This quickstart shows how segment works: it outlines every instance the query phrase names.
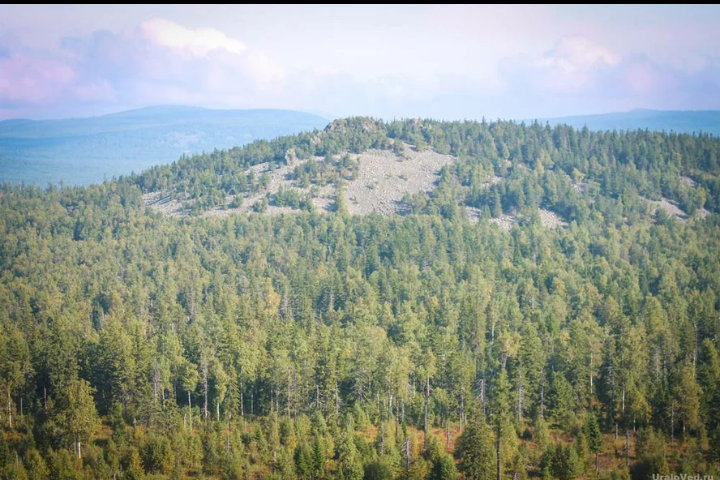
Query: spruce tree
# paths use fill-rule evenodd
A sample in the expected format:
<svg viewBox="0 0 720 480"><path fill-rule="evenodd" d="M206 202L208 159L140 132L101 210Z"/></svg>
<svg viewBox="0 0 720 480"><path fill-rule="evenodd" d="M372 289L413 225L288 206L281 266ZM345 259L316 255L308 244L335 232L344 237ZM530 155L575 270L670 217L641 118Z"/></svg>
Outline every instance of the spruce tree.
<svg viewBox="0 0 720 480"><path fill-rule="evenodd" d="M459 469L468 480L494 480L497 460L496 453L496 448L492 432L489 426L485 423L484 419L480 418L470 422L456 442L455 456L460 460Z"/></svg>
<svg viewBox="0 0 720 480"><path fill-rule="evenodd" d="M603 444L602 434L600 430L596 415L592 412L588 414L584 427L584 431L587 441L589 450L595 454L595 468L597 474L599 471L599 454L602 449L602 442Z"/></svg>

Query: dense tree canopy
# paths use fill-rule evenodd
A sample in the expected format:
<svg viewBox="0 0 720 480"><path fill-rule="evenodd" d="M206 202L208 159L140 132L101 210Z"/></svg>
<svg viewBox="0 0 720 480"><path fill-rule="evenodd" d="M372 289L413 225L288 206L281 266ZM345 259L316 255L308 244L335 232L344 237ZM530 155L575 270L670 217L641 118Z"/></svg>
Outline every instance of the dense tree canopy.
<svg viewBox="0 0 720 480"><path fill-rule="evenodd" d="M133 176L86 188L3 186L0 195L0 442L0 478L305 478L498 478L605 476L645 478L661 471L718 473L720 427L720 216L720 141L711 137L648 132L604 133L512 123L407 121L386 123L365 119L336 120L329 129L189 158ZM406 199L410 212L407 216L350 216L345 208L330 214L311 209L274 217L254 213L218 218L195 215L231 193L251 192L261 180L247 173L247 167L267 160L283 165L291 148L298 157L329 156L322 166L306 163L294 175L309 184L349 181L357 170L353 154L372 148L403 150L405 144L455 155L458 161L443 169L436 190ZM167 217L146 208L141 194L161 190L197 199L187 217ZM654 215L649 200L675 200L689 217ZM538 207L554 211L568 222L567 227L545 228L537 218ZM507 233L487 221L494 214L516 214L520 223ZM279 201L299 209L302 200L283 190ZM468 221L463 210L475 208L482 213L477 224Z"/></svg>

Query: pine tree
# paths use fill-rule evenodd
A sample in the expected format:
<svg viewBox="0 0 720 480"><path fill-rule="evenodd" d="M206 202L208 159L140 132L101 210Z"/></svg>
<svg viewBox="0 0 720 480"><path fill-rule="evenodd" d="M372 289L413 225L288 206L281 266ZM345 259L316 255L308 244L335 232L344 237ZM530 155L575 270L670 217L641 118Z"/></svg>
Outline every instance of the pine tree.
<svg viewBox="0 0 720 480"><path fill-rule="evenodd" d="M11 462L5 469L2 476L3 480L28 480L28 475L26 470L23 464L19 462Z"/></svg>
<svg viewBox="0 0 720 480"><path fill-rule="evenodd" d="M710 461L714 461L717 465L718 468L720 468L720 426L715 429L710 439Z"/></svg>
<svg viewBox="0 0 720 480"><path fill-rule="evenodd" d="M81 476L75 471L71 455L67 450L63 449L49 452L50 474L50 478L54 480L80 480Z"/></svg>
<svg viewBox="0 0 720 480"><path fill-rule="evenodd" d="M349 215L349 208L345 194L344 186L341 185L337 187L337 193L335 203L335 211L341 215L345 216Z"/></svg>
<svg viewBox="0 0 720 480"><path fill-rule="evenodd" d="M308 479L313 478L314 470L312 450L306 442L302 442L295 448L294 460L297 474L302 478Z"/></svg>
<svg viewBox="0 0 720 480"><path fill-rule="evenodd" d="M457 468L451 456L447 454L442 454L433 463L430 474L429 480L455 480L458 476Z"/></svg>
<svg viewBox="0 0 720 480"><path fill-rule="evenodd" d="M338 464L338 478L341 480L359 480L363 478L364 471L363 466L353 439L353 434L350 432L344 432L341 437L337 448Z"/></svg>
<svg viewBox="0 0 720 480"><path fill-rule="evenodd" d="M495 430L496 454L496 479L501 480L502 477L503 451L502 445L505 438L510 436L514 436L514 429L512 425L511 387L507 377L507 371L502 369L495 383L492 406L492 413L493 423Z"/></svg>
<svg viewBox="0 0 720 480"><path fill-rule="evenodd" d="M550 432L547 423L542 416L537 415L533 422L533 427L534 431L532 437L532 439L541 453L545 451L550 444L551 439L550 436Z"/></svg>
<svg viewBox="0 0 720 480"><path fill-rule="evenodd" d="M497 460L495 447L492 433L489 426L485 423L483 419L477 419L470 422L458 439L456 445L455 456L460 459L459 466L460 470L468 480L491 480L495 479L495 471Z"/></svg>
<svg viewBox="0 0 720 480"><path fill-rule="evenodd" d="M0 395L4 394L7 407L6 411L8 418L9 427L13 429L13 403L12 398L15 391L24 385L31 369L30 360L30 352L23 336L20 331L14 328L6 329L0 329L0 391Z"/></svg>
<svg viewBox="0 0 720 480"><path fill-rule="evenodd" d="M595 453L596 466L595 468L597 474L599 471L599 453L602 449L603 440L597 419L597 416L592 412L588 414L584 427L584 431L587 441L589 449L592 453Z"/></svg>
<svg viewBox="0 0 720 480"><path fill-rule="evenodd" d="M33 448L26 452L24 461L28 477L28 480L48 480L50 472L45 461L38 451L39 450Z"/></svg>
<svg viewBox="0 0 720 480"><path fill-rule="evenodd" d="M60 429L63 438L67 444L71 444L78 458L82 458L82 443L88 443L99 427L99 421L96 411L93 396L94 390L87 381L80 379L72 382L65 390L60 406L60 410L54 420Z"/></svg>
<svg viewBox="0 0 720 480"><path fill-rule="evenodd" d="M552 379L552 389L550 393L551 406L550 407L553 418L559 423L566 427L570 425L574 417L574 398L571 386L562 372L555 372Z"/></svg>
<svg viewBox="0 0 720 480"><path fill-rule="evenodd" d="M692 364L688 364L678 370L674 384L674 396L679 420L681 421L683 434L685 434L687 429L697 429L700 419L700 403L702 391L695 378L695 368Z"/></svg>
<svg viewBox="0 0 720 480"><path fill-rule="evenodd" d="M661 436L656 433L651 426L646 429L642 429L639 434L636 446L636 453L637 461L632 467L631 472L633 478L648 480L652 479L654 475L668 475L669 469L665 457L665 443Z"/></svg>
<svg viewBox="0 0 720 480"><path fill-rule="evenodd" d="M11 462L11 453L3 431L0 435L0 472L7 465Z"/></svg>
<svg viewBox="0 0 720 480"><path fill-rule="evenodd" d="M578 477L582 471L582 463L574 447L574 446L557 445L549 453L544 460L545 465L549 463L552 476L561 480L572 480Z"/></svg>
<svg viewBox="0 0 720 480"><path fill-rule="evenodd" d="M327 459L327 453L325 444L322 438L317 436L313 439L312 450L312 470L317 477L322 477L325 471Z"/></svg>

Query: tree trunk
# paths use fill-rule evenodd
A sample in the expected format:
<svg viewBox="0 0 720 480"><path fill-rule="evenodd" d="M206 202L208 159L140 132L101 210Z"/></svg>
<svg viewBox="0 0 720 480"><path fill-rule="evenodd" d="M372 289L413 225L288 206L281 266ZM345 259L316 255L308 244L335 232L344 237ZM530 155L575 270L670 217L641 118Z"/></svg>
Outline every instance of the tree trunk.
<svg viewBox="0 0 720 480"><path fill-rule="evenodd" d="M501 477L501 426L498 420L497 427L496 452L497 462L497 480L502 480Z"/></svg>
<svg viewBox="0 0 720 480"><path fill-rule="evenodd" d="M191 433L192 431L192 421L191 398L191 394L190 390L187 391L188 395L188 414L190 427Z"/></svg>
<svg viewBox="0 0 720 480"><path fill-rule="evenodd" d="M523 391L522 380L520 377L519 381L518 390L518 403L517 416L518 422L521 426L522 424L522 399Z"/></svg>
<svg viewBox="0 0 720 480"><path fill-rule="evenodd" d="M450 445L450 424L449 419L446 423L446 446L449 451Z"/></svg>
<svg viewBox="0 0 720 480"><path fill-rule="evenodd" d="M384 455L385 442L385 438L384 433L385 435L384 426L381 420L380 422L380 433L381 437L380 448L380 455Z"/></svg>
<svg viewBox="0 0 720 480"><path fill-rule="evenodd" d="M480 395L482 410L483 415L485 415L485 378L481 379L481 383L480 390L481 390Z"/></svg>
<svg viewBox="0 0 720 480"><path fill-rule="evenodd" d="M287 391L287 397L286 406L287 416L290 417L291 392L291 374L292 373L288 372Z"/></svg>
<svg viewBox="0 0 720 480"><path fill-rule="evenodd" d="M10 388L8 386L7 397L8 400L7 407L9 422L9 426L12 430L13 426L12 415L12 405L10 392Z"/></svg>
<svg viewBox="0 0 720 480"><path fill-rule="evenodd" d="M335 419L338 420L339 418L339 409L340 405L339 396L339 392L336 384L334 392L335 400Z"/></svg>
<svg viewBox="0 0 720 480"><path fill-rule="evenodd" d="M630 445L629 440L630 436L629 434L629 430L626 430L626 465L629 469L630 459L629 461L630 455Z"/></svg>
<svg viewBox="0 0 720 480"><path fill-rule="evenodd" d="M596 475L599 474L599 452L596 452L595 458L596 460Z"/></svg>
<svg viewBox="0 0 720 480"><path fill-rule="evenodd" d="M409 438L406 438L405 444L406 464L406 471L409 470L410 462L410 445Z"/></svg>
<svg viewBox="0 0 720 480"><path fill-rule="evenodd" d="M426 382L425 402L424 425L424 448L427 448L428 424L428 413L430 390L429 377L428 375Z"/></svg>
<svg viewBox="0 0 720 480"><path fill-rule="evenodd" d="M697 363L698 351L698 332L697 321L693 321L694 335L694 344L693 363L693 367L696 367Z"/></svg>
<svg viewBox="0 0 720 480"><path fill-rule="evenodd" d="M76 443L77 445L77 455L78 459L80 459L82 458L81 451L81 441L78 439Z"/></svg>
<svg viewBox="0 0 720 480"><path fill-rule="evenodd" d="M672 402L671 405L671 433L671 445L674 445L674 402Z"/></svg>
<svg viewBox="0 0 720 480"><path fill-rule="evenodd" d="M394 424L395 422L395 435L396 439L398 437L399 421L399 400L396 400L395 407Z"/></svg>
<svg viewBox="0 0 720 480"><path fill-rule="evenodd" d="M158 395L159 379L159 377L158 379L159 374L157 361L156 359L153 363L153 383L154 401L157 406Z"/></svg>
<svg viewBox="0 0 720 480"><path fill-rule="evenodd" d="M205 420L207 420L208 414L208 392L209 388L208 383L208 367L206 361L204 361L203 370L203 379L204 399L204 403L203 412Z"/></svg>

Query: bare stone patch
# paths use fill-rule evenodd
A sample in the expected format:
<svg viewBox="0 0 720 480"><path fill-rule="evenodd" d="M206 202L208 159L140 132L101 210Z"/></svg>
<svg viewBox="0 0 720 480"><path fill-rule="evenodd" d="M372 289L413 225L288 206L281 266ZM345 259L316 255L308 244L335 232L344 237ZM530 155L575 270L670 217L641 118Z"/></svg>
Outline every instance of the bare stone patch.
<svg viewBox="0 0 720 480"><path fill-rule="evenodd" d="M652 211L653 215L655 215L658 209L664 210L668 215L677 219L683 221L687 219L687 215L684 211L679 208L678 203L664 197L659 201L647 200L654 207Z"/></svg>
<svg viewBox="0 0 720 480"><path fill-rule="evenodd" d="M495 184L499 183L504 179L501 177L497 176L493 176L493 177L490 181L481 183L480 187L484 188L488 188Z"/></svg>
<svg viewBox="0 0 720 480"><path fill-rule="evenodd" d="M681 176L680 179L681 179L681 183L687 186L691 187L695 187L698 185L697 184L692 178L685 176Z"/></svg>
<svg viewBox="0 0 720 480"><path fill-rule="evenodd" d="M405 195L434 190L441 168L456 161L453 156L440 154L432 150L417 151L406 143L404 152L399 156L389 150L369 150L353 157L359 158L358 178L345 182L344 188L350 214L361 215L377 212L384 215L405 214L409 208L401 202ZM229 208L236 196L226 196L224 205L207 211L202 215L223 217L238 213L252 212L254 204L267 198L269 203L262 214L271 215L293 212L291 208L272 205L273 198L281 188L295 191L302 196L311 195L313 203L319 212L331 211L335 203L337 192L335 185L300 187L292 178L294 169L308 160L297 160L294 150L289 150L286 155L287 165L273 167L268 161L248 168L259 178L267 174L266 187L242 199L240 206ZM170 192L157 192L144 195L145 203L154 210L170 215L181 215L191 202L173 198ZM500 182L501 177L494 177L489 184ZM323 163L324 158L316 157L314 161Z"/></svg>
<svg viewBox="0 0 720 480"><path fill-rule="evenodd" d="M578 194L582 194L585 193L587 187L587 183L582 182L572 183L572 187Z"/></svg>
<svg viewBox="0 0 720 480"><path fill-rule="evenodd" d="M184 208L186 207L188 203L184 204L172 198L171 194L167 192L153 192L142 195L145 204L154 211L162 213L169 216L182 216Z"/></svg>
<svg viewBox="0 0 720 480"><path fill-rule="evenodd" d="M361 215L376 212L385 215L403 213L402 197L406 194L413 194L423 191L431 191L437 181L441 168L456 161L453 156L440 154L431 150L417 152L406 145L402 158L390 150L370 150L360 155L359 175L357 179L346 184L345 193L351 214Z"/></svg>
<svg viewBox="0 0 720 480"><path fill-rule="evenodd" d="M551 211L543 209L538 209L539 214L542 226L549 228L567 227L568 223L562 220L558 215Z"/></svg>
<svg viewBox="0 0 720 480"><path fill-rule="evenodd" d="M468 220L471 224L477 224L479 221L482 214L481 210L477 208L473 207L466 206L465 208L467 221Z"/></svg>
<svg viewBox="0 0 720 480"><path fill-rule="evenodd" d="M490 219L488 223L497 225L500 229L504 231L509 232L517 222L517 218L512 215L503 214L499 217Z"/></svg>
<svg viewBox="0 0 720 480"><path fill-rule="evenodd" d="M706 208L701 208L695 212L695 214L698 218L703 219L707 218L710 214L711 216L711 212L705 209Z"/></svg>

